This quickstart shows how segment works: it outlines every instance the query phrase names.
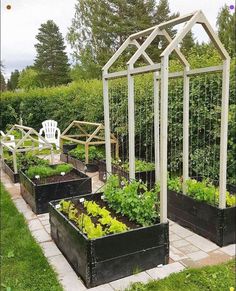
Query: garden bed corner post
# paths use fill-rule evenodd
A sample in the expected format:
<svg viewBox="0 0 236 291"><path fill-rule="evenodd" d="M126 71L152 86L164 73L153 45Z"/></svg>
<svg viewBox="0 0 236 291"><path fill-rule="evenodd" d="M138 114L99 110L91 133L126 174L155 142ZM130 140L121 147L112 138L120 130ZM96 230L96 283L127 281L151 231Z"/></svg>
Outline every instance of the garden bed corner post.
<svg viewBox="0 0 236 291"><path fill-rule="evenodd" d="M160 223L167 223L167 146L168 124L168 68L169 56L161 56L161 98L160 127L161 131L160 132Z"/></svg>
<svg viewBox="0 0 236 291"><path fill-rule="evenodd" d="M128 67L128 119L129 139L129 176L130 180L134 180L135 178L135 122L134 103L134 77L130 74L130 70L134 69L132 64L131 63Z"/></svg>
<svg viewBox="0 0 236 291"><path fill-rule="evenodd" d="M220 173L219 177L220 177L219 185L220 189L219 198L219 208L223 209L224 208L226 207L226 190L227 168L227 153L228 131L228 114L229 92L229 88L230 66L230 59L228 56L223 62L222 86L222 94L221 117L221 124L220 147Z"/></svg>
<svg viewBox="0 0 236 291"><path fill-rule="evenodd" d="M106 158L106 169L107 175L110 175L112 171L111 164L111 152L110 133L110 123L109 104L109 100L108 83L108 79L105 78L104 75L107 74L107 69L103 71L103 89L104 107L104 116L105 134L105 140Z"/></svg>

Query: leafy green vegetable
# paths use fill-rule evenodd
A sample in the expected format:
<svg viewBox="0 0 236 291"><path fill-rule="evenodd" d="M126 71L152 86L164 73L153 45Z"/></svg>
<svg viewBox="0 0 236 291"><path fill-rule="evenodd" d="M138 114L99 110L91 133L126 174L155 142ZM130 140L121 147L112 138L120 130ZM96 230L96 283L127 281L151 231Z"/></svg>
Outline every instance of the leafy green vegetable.
<svg viewBox="0 0 236 291"><path fill-rule="evenodd" d="M79 145L77 147L69 151L69 155L70 155L82 161L85 161L85 149ZM89 149L89 160L99 159L100 160L104 158L104 153L99 149L98 149L94 146L90 146Z"/></svg>
<svg viewBox="0 0 236 291"><path fill-rule="evenodd" d="M67 173L69 173L73 168L73 166L69 164L60 164L55 167L46 166L42 165L36 166L32 166L26 171L26 175L30 178L32 179L33 178L36 176L40 176L40 178L44 178L56 175L60 175L62 172Z"/></svg>
<svg viewBox="0 0 236 291"><path fill-rule="evenodd" d="M117 212L128 216L130 220L134 221L144 226L151 225L154 223L159 215L157 209L159 208L158 191L157 193L158 187L156 189L148 191L147 187L144 183L135 181L129 182L124 179L123 180L124 187L121 187L119 177L114 175L115 176L110 176L104 188L104 194L109 206Z"/></svg>
<svg viewBox="0 0 236 291"><path fill-rule="evenodd" d="M75 222L79 229L88 236L89 239L93 239L109 234L123 232L128 230L128 227L114 218L112 218L109 211L105 207L101 208L97 203L93 201L89 201L85 200L83 204L87 211L88 215L83 213L78 215L78 210L76 209L74 204L70 201L60 200L60 206L59 211L63 212L63 213L67 214L69 219ZM95 225L92 221L91 217L97 217L99 223Z"/></svg>
<svg viewBox="0 0 236 291"><path fill-rule="evenodd" d="M141 160L136 159L135 162L135 171L138 172L142 172L155 170L155 164L150 162L148 162ZM119 160L113 160L112 163L113 164L120 167L126 171L129 171L129 163L130 162L126 161L123 163Z"/></svg>

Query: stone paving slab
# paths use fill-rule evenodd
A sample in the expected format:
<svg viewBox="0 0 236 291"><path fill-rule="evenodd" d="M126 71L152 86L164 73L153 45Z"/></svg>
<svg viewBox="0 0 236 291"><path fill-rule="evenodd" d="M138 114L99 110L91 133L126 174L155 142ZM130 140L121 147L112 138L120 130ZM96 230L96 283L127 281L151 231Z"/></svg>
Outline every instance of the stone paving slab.
<svg viewBox="0 0 236 291"><path fill-rule="evenodd" d="M170 275L170 274L179 272L185 269L185 267L179 262L175 262L167 265L162 266L164 267L159 267L151 269L146 271L150 276L151 278L156 280L158 279L162 279Z"/></svg>
<svg viewBox="0 0 236 291"><path fill-rule="evenodd" d="M123 278L112 282L110 282L111 287L116 290L122 291L133 283L139 282L146 283L151 280L152 280L151 276L149 276L147 272L142 272L137 274Z"/></svg>
<svg viewBox="0 0 236 291"><path fill-rule="evenodd" d="M215 244L208 240L178 225L169 219L170 230L169 234L170 238L170 263L164 266L151 269L141 273L124 278L99 286L89 289L92 291L103 291L122 290L130 284L134 282L146 282L152 279L160 279L166 277L172 273L181 271L186 267L199 267L207 265L217 264L232 259L235 255L235 244L220 248ZM19 212L23 214L32 234L38 242L49 262L57 273L60 281L65 291L81 291L88 290L69 264L65 258L52 240L50 234L49 214L35 215L20 194L20 187L19 183L14 185L10 180L6 174L1 172L1 180L9 193ZM96 174L93 179L93 192L103 184L98 179Z"/></svg>
<svg viewBox="0 0 236 291"><path fill-rule="evenodd" d="M193 235L188 237L186 237L186 240L203 251L208 252L215 250L219 248L216 244L196 234Z"/></svg>

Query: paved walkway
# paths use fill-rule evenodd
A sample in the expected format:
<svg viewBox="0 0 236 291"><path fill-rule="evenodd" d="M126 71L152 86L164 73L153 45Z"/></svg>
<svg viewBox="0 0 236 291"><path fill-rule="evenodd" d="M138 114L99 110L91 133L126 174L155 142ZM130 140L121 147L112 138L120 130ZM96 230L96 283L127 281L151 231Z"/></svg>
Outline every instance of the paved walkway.
<svg viewBox="0 0 236 291"><path fill-rule="evenodd" d="M235 255L235 245L231 245L221 248L210 241L186 229L171 221L170 222L170 263L164 266L160 266L140 273L93 288L88 290L95 291L105 291L124 290L130 283L137 282L147 282L153 279L161 279L174 272L178 272L187 267L200 267L200 266L216 264L232 259ZM41 247L47 259L57 273L60 281L65 291L82 291L87 290L83 283L73 270L52 240L50 235L49 214L35 215L20 194L20 183L13 184L5 173L1 171L1 180L10 194L17 208L24 216L28 224L30 230L32 234ZM93 174L93 192L102 186L102 183L98 181L98 174Z"/></svg>

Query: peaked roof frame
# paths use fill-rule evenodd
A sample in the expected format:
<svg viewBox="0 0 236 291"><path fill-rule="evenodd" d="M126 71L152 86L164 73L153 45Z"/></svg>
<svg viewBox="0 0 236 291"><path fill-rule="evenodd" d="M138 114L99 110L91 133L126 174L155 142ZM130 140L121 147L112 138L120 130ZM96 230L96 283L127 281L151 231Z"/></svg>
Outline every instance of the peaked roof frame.
<svg viewBox="0 0 236 291"><path fill-rule="evenodd" d="M129 139L129 175L130 179L135 179L135 133L134 98L134 75L139 74L154 72L154 104L155 158L156 180L160 182L161 189L160 194L160 219L163 223L167 222L167 136L168 132L167 128L168 124L168 85L169 79L183 77L183 178L184 182L189 178L189 84L190 76L206 73L222 72L222 94L221 117L220 159L220 169L219 180L220 191L219 208L225 208L226 204L226 180L227 158L227 140L228 118L229 85L230 63L230 57L202 11L199 10L192 13L179 17L130 35L121 46L103 67L103 87L106 152L107 174L111 173L110 122L109 103L108 80L121 77L127 77L128 85L128 117ZM195 24L200 24L204 29L213 43L223 62L221 65L196 69L190 69L190 65L187 60L178 47L182 40ZM160 55L161 59L161 63L155 63L148 55L145 51L157 36L163 36L169 43ZM110 68L129 45L134 45L138 48L127 63L127 70L109 73ZM169 73L169 56L174 50L183 67L183 71L179 72ZM169 26L174 26L182 23L186 23L183 27L172 40L166 30ZM135 63L142 56L147 62L147 66L134 67ZM142 36L147 36L144 42L140 45L137 40ZM161 106L159 110L159 96ZM184 185L183 191L185 194L186 190Z"/></svg>
<svg viewBox="0 0 236 291"><path fill-rule="evenodd" d="M4 148L11 152L13 157L13 161L14 173L18 173L17 160L17 156L16 158L17 153L21 153L29 151L48 149L50 149L51 153L51 163L53 163L53 145L51 144L33 128L27 126L15 124L11 128L1 140L0 142L1 154L1 158L4 159ZM22 138L14 141L16 141L16 145L14 146L10 145L8 141L10 136L13 132L14 131L20 131L22 135ZM28 140L32 141L32 146L25 146L24 143ZM38 144L38 146L34 146L34 143Z"/></svg>

